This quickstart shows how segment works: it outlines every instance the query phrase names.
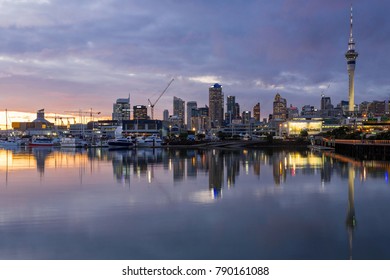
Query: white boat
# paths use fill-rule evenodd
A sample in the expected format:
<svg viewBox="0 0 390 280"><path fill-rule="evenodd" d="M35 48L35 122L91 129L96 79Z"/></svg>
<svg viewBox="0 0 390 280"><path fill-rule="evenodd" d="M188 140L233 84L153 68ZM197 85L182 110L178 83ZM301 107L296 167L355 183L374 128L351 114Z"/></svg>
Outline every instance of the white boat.
<svg viewBox="0 0 390 280"><path fill-rule="evenodd" d="M109 147L108 142L107 140L97 140L91 143L91 147L96 148L100 148Z"/></svg>
<svg viewBox="0 0 390 280"><path fill-rule="evenodd" d="M5 147L16 147L21 146L22 142L23 141L19 138L14 136L13 133L8 130L8 111L6 108L5 112L6 116L5 115L6 123L6 130L8 134L8 137L4 139L0 140L0 146Z"/></svg>
<svg viewBox="0 0 390 280"><path fill-rule="evenodd" d="M149 136L144 139L144 143L146 147L158 147L162 145L162 140L158 135L154 134L150 136Z"/></svg>
<svg viewBox="0 0 390 280"><path fill-rule="evenodd" d="M8 137L8 138L4 140L0 140L0 146L5 147L17 147L21 145L22 143L21 139L16 138L12 137Z"/></svg>
<svg viewBox="0 0 390 280"><path fill-rule="evenodd" d="M118 138L112 139L108 141L108 146L109 148L122 149L130 149L135 147L135 145L132 138L130 137L122 137Z"/></svg>
<svg viewBox="0 0 390 280"><path fill-rule="evenodd" d="M62 137L60 143L61 148L80 148L85 147L87 146L87 142L79 138L71 137Z"/></svg>
<svg viewBox="0 0 390 280"><path fill-rule="evenodd" d="M144 136L140 136L135 138L135 142L137 147L146 147L145 138Z"/></svg>
<svg viewBox="0 0 390 280"><path fill-rule="evenodd" d="M55 142L52 138L44 137L45 136L42 136L38 137L33 137L30 143L29 144L30 147L50 147L54 146L54 142Z"/></svg>

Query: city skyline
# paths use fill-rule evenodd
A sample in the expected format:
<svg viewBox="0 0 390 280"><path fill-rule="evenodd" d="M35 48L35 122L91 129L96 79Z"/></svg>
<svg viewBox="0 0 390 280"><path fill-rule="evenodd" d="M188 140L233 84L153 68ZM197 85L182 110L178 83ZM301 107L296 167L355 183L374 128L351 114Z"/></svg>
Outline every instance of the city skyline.
<svg viewBox="0 0 390 280"><path fill-rule="evenodd" d="M333 99L334 105L343 100L348 100L348 76L346 72L344 53L348 45L350 5L354 7L354 35L360 55L358 70L355 77L355 104L368 100L388 100L390 88L385 69L390 62L386 50L390 43L387 35L390 25L385 14L390 5L381 1L313 1L300 3L289 1L248 1L244 2L198 1L194 3L178 3L174 1L148 1L125 3L118 1L68 1L64 3L46 0L0 1L2 17L0 28L3 40L0 44L0 104L11 111L34 112L43 107L49 113L63 114L67 110L88 110L101 111L102 115L110 116L113 101L130 95L131 105L147 104L147 99L155 100L171 78L175 77L175 83L156 105L156 118L162 119L163 109L172 110L172 99L174 95L187 102L195 99L200 107L208 103L208 88L216 82L224 85L224 96L236 96L242 111L251 110L257 102L261 103L263 117L272 112L273 97L279 93L296 107L312 104L318 107L322 92Z"/></svg>

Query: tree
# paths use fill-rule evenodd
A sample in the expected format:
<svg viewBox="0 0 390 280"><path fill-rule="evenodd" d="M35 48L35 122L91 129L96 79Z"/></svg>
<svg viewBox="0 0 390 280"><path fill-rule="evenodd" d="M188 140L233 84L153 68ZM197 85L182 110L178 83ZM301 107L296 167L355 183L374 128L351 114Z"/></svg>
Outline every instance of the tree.
<svg viewBox="0 0 390 280"><path fill-rule="evenodd" d="M300 137L308 137L308 132L305 128L304 130L301 130L300 135Z"/></svg>

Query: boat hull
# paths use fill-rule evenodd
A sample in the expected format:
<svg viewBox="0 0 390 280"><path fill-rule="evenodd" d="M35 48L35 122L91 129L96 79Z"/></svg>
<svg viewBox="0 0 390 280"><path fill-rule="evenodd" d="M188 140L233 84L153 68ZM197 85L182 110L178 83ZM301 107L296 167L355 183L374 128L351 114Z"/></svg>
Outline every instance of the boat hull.
<svg viewBox="0 0 390 280"><path fill-rule="evenodd" d="M130 142L122 141L118 141L114 140L112 141L108 141L108 147L112 149L131 149L135 147L134 143Z"/></svg>

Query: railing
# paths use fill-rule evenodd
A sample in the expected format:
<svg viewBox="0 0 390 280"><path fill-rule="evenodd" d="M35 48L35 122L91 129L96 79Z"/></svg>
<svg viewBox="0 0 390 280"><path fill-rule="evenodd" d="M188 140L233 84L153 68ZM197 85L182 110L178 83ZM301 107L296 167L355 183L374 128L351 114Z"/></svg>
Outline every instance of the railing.
<svg viewBox="0 0 390 280"><path fill-rule="evenodd" d="M390 145L390 140L367 140L369 139L357 140L339 139L333 139L323 138L322 140L327 143L336 144L338 143L343 144L360 144L379 145Z"/></svg>

